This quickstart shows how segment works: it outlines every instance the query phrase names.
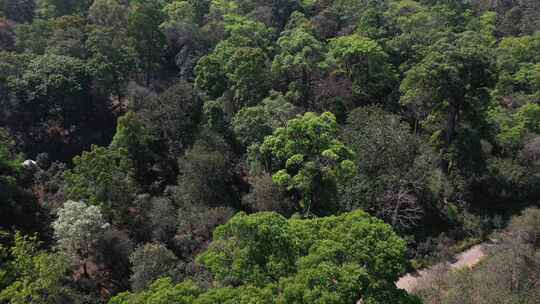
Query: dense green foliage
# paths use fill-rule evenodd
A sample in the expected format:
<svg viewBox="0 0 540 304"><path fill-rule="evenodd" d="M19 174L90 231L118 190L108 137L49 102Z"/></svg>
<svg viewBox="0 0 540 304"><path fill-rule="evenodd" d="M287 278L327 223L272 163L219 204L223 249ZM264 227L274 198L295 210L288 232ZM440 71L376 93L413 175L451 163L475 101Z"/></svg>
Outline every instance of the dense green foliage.
<svg viewBox="0 0 540 304"><path fill-rule="evenodd" d="M299 204L303 213L309 215L312 208L316 212L320 211L331 210L330 203L331 199L336 193L332 191L339 182L353 175L354 168L353 153L342 143L336 139L338 132L338 125L333 114L326 112L319 116L309 111L301 117L289 120L285 127L276 129L273 135L267 136L259 149L266 167L270 172L277 170L272 177L275 183L299 194L300 198Z"/></svg>
<svg viewBox="0 0 540 304"><path fill-rule="evenodd" d="M9 303L231 303L372 303L414 303L418 300L393 287L402 272L439 260L459 244L484 240L494 231L517 225L511 217L540 203L540 1L533 0L0 0L0 291L0 304ZM475 284L497 264L526 259L512 254L486 261L486 269L462 277ZM449 300L420 294L425 301L471 302L445 286ZM521 291L500 296L515 304L535 294ZM483 290L460 288L462 281L451 280L457 289L482 296ZM523 276L538 277L537 268L531 267ZM482 299L497 302L488 294ZM507 272L499 273L505 283Z"/></svg>
<svg viewBox="0 0 540 304"><path fill-rule="evenodd" d="M415 299L396 289L392 284L405 269L405 243L382 221L372 218L361 210L349 214L309 220L297 219L287 220L276 213L261 213L249 216L239 213L227 223L214 231L214 240L208 250L198 257L198 261L213 273L220 288L205 291L190 281L173 286L168 278L157 281L146 291L134 294L122 294L112 299L110 303L294 303L354 303L359 297L367 303L385 303L390 299L395 303L416 303ZM154 255L159 260L160 255Z"/></svg>
<svg viewBox="0 0 540 304"><path fill-rule="evenodd" d="M24 236L19 233L14 235L13 245L9 248L0 247L0 266L2 266L0 273L2 291L0 291L0 301L10 303L60 303L63 301L69 301L70 290L61 284L67 279L68 265L64 257L54 253L48 253L40 250L40 243L35 236Z"/></svg>

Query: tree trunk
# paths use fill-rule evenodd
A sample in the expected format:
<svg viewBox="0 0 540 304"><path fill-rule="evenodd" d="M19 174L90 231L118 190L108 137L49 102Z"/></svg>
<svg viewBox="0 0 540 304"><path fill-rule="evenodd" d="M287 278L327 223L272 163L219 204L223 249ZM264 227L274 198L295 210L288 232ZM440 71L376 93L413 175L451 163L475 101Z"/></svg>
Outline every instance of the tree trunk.
<svg viewBox="0 0 540 304"><path fill-rule="evenodd" d="M454 140L455 136L457 120L458 115L459 111L459 107L454 103L451 102L449 106L446 127L446 132L445 143L443 149L443 154L448 153L450 147ZM443 156L442 164L442 168L444 172L449 173L449 161Z"/></svg>
<svg viewBox="0 0 540 304"><path fill-rule="evenodd" d="M397 202L392 216L391 225L394 229L396 226L397 220L400 208L401 208L402 201L401 198L401 191L399 191L397 197Z"/></svg>
<svg viewBox="0 0 540 304"><path fill-rule="evenodd" d="M308 77L309 77L305 67L302 67L302 104L307 107L308 106L309 98L308 99L309 91L309 81Z"/></svg>
<svg viewBox="0 0 540 304"><path fill-rule="evenodd" d="M89 278L89 275L87 269L87 261L88 260L84 259L83 266L83 277L88 278Z"/></svg>
<svg viewBox="0 0 540 304"><path fill-rule="evenodd" d="M457 106L451 104L449 108L449 110L447 120L446 137L445 148L448 149L452 143L454 139L456 126L456 122L458 113L458 109Z"/></svg>

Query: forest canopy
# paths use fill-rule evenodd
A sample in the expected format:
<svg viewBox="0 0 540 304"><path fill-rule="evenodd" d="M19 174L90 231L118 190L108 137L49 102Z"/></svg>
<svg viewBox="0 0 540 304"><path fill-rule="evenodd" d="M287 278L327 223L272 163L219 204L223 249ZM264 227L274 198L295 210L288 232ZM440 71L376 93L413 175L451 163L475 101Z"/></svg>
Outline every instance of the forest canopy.
<svg viewBox="0 0 540 304"><path fill-rule="evenodd" d="M540 1L533 0L0 0L0 304L41 303L119 304L128 303L370 303L466 303L482 292L482 276L489 276L498 262L515 261L514 273L538 277L537 245L534 240L540 196ZM440 276L440 289L425 289L412 296L394 285L403 274L445 260L459 249L495 238L502 240L478 270ZM497 287L510 304L535 298L534 288L516 289L511 283ZM465 279L472 284L463 297L455 295ZM529 238L513 242L506 235L523 231ZM509 281L507 272L500 272L501 282ZM538 282L523 280L527 286L538 287Z"/></svg>

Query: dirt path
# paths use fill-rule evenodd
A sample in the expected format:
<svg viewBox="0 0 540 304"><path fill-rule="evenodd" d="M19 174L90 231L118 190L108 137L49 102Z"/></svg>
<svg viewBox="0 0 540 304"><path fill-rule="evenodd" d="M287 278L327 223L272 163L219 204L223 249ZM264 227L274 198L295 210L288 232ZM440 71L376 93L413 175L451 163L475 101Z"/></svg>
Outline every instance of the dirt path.
<svg viewBox="0 0 540 304"><path fill-rule="evenodd" d="M467 267L472 267L479 263L486 255L485 250L486 244L481 244L473 247L455 256L453 261L450 261L449 267L452 269ZM400 278L396 284L397 288L403 289L409 292L413 291L417 284L419 280L429 277L430 274L436 267L442 264L438 264L436 265L419 271L419 272L411 274L412 273L407 274Z"/></svg>

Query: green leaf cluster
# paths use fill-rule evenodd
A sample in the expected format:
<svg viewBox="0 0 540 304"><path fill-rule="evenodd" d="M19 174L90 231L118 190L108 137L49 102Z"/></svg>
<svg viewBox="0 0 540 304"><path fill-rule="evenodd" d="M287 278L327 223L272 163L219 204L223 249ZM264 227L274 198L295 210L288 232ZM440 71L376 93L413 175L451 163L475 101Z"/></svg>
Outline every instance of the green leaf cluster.
<svg viewBox="0 0 540 304"><path fill-rule="evenodd" d="M61 255L46 252L40 249L41 243L36 236L27 236L17 232L14 237L13 245L9 248L0 247L0 302L4 303L21 304L52 304L59 303L63 301L69 301L69 289L63 284L69 267L66 259Z"/></svg>
<svg viewBox="0 0 540 304"><path fill-rule="evenodd" d="M158 280L148 289L137 294L125 293L111 299L110 304L136 303L195 303L199 304L226 303L267 304L312 303L325 304L354 303L360 298L366 303L419 303L416 299L397 289L394 283L405 268L405 242L394 233L389 226L360 210L343 215L312 219L287 219L275 213L261 213L250 215L239 213L227 223L217 228L214 234L214 240L207 251L198 257L198 262L205 266L216 276L216 287L205 291L189 280L174 286L169 278Z"/></svg>
<svg viewBox="0 0 540 304"><path fill-rule="evenodd" d="M315 195L317 188L330 184L330 185L354 175L354 155L352 151L337 139L339 128L334 115L329 112L318 115L309 111L302 116L288 121L286 126L275 130L273 134L265 138L259 149L269 162L268 167L272 170L278 170L272 175L275 183L286 188L290 191L296 191L301 195L300 204L303 214L309 214L314 201L318 199Z"/></svg>

